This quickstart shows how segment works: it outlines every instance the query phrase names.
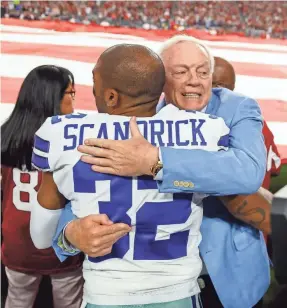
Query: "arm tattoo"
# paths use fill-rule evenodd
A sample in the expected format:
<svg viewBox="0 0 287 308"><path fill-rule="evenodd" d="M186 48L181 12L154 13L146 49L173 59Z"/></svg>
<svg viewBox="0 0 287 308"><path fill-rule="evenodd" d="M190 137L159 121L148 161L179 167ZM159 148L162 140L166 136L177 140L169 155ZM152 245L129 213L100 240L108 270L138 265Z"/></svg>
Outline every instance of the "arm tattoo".
<svg viewBox="0 0 287 308"><path fill-rule="evenodd" d="M248 209L248 202L245 198L242 203L237 206L235 210L235 215L237 215L243 218L244 218L244 220L248 219L248 223L255 227L255 228L259 229L262 223L264 223L266 219L266 213L265 209L258 207L253 207L250 209Z"/></svg>

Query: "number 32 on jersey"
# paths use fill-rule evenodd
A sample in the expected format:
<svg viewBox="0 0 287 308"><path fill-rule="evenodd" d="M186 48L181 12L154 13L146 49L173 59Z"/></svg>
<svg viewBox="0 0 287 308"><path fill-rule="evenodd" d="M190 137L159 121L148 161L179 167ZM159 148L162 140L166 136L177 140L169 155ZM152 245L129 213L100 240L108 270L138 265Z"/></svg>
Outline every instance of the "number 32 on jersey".
<svg viewBox="0 0 287 308"><path fill-rule="evenodd" d="M161 202L145 202L136 213L136 225L133 258L135 260L170 260L187 256L187 247L189 235L189 230L174 233L168 232L168 238L161 240L156 240L158 226L164 226L183 224L187 221L191 214L191 208L192 194L174 194L170 201L164 200ZM73 167L74 185L74 192L96 194L96 187L95 182L104 181L109 181L110 185L110 193L107 201L103 200L108 198L98 199L99 208L99 212L106 215L114 222L122 222L131 225L131 220L127 213L136 200L136 196L132 196L132 178L126 177L121 177L93 172L89 165L80 161ZM88 258L92 262L100 262L112 258L123 258L132 245L129 234L128 234L113 245L112 252L104 257ZM146 190L153 190L153 193L158 190L156 182L150 178L146 177L138 177L137 184L137 191Z"/></svg>

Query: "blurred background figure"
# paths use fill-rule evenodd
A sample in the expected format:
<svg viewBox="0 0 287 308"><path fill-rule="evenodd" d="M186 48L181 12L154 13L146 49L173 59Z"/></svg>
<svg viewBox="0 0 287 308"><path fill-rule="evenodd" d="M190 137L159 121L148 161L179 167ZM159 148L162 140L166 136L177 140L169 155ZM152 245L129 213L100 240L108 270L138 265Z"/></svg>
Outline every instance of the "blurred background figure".
<svg viewBox="0 0 287 308"><path fill-rule="evenodd" d="M75 94L73 74L65 68L49 65L45 65L33 69L26 77L21 87L13 112L6 122L1 127L1 177L2 203L2 259L8 279L8 294L5 307L10 308L18 307L27 308L33 307L43 275L51 276L54 306L61 308L79 308L81 303L83 283L81 267L82 263L82 256L70 257L63 264L59 261L52 249L40 250L36 249L30 237L30 212L34 202L42 179L42 174L34 169L31 164L33 142L35 133L48 117L61 114L68 114L73 112L73 102Z"/></svg>
<svg viewBox="0 0 287 308"><path fill-rule="evenodd" d="M267 161L266 174L263 182L262 187L268 190L270 189L271 176L275 176L280 174L281 161L279 152L275 143L273 134L267 124L264 120L263 133L265 141L265 145L267 150ZM235 87L236 77L234 69L231 63L224 59L219 57L215 57L215 66L213 76L213 87L221 87L226 88L233 91Z"/></svg>
<svg viewBox="0 0 287 308"><path fill-rule="evenodd" d="M287 3L280 1L228 1L211 1L207 2L197 1L20 1L2 1L1 6L1 17L10 17L31 20L67 20L73 23L80 23L87 24L94 23L106 26L116 26L133 28L185 30L191 28L202 29L206 29L215 34L240 33L245 36L273 38L287 38Z"/></svg>

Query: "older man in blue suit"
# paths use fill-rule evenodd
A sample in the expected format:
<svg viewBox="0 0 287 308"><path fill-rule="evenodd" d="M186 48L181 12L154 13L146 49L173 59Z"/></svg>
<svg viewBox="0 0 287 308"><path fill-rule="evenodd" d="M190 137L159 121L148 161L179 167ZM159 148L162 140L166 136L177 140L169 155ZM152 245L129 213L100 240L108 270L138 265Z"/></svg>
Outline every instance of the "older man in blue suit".
<svg viewBox="0 0 287 308"><path fill-rule="evenodd" d="M93 165L95 171L126 176L146 174L153 175L161 192L184 192L188 193L199 192L211 195L204 201L204 217L201 230L203 238L200 247L202 257L222 305L227 308L246 308L254 306L263 296L269 285L269 268L267 252L262 234L253 227L242 223L232 217L220 201L213 196L240 194L252 194L258 190L265 174L266 152L262 135L262 119L260 109L256 101L244 96L236 94L226 89L212 89L212 72L214 64L213 58L204 44L186 36L178 36L169 40L164 44L161 54L166 70L165 100L158 107L171 103L184 110L196 110L222 117L230 128L229 150L225 152L207 152L200 150L179 150L171 148L157 148L148 143L134 127L134 137L128 141L89 140L87 146L81 146L78 150L96 157L84 156L82 160ZM107 246L101 246L102 250L97 250L98 240L87 242L85 238L90 238L97 232L85 221L77 220L66 224L74 218L68 206L60 221L54 243L55 252L62 258L77 252L64 247L59 242L63 228L66 228L66 236L70 242L79 248L101 255ZM205 61L199 61L194 55L199 47L206 56ZM119 236L115 236L111 241L116 240ZM84 248L83 241L88 247Z"/></svg>

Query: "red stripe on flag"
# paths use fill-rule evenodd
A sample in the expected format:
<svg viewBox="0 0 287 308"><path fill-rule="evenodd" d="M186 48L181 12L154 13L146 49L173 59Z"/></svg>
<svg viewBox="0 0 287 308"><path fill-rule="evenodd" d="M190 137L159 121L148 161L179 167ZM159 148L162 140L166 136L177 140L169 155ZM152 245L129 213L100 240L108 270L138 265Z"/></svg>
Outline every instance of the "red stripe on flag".
<svg viewBox="0 0 287 308"><path fill-rule="evenodd" d="M287 45L287 41L282 39L269 39L253 38L242 36L243 33L220 35L210 35L206 30L190 29L180 32L176 30L162 30L164 29L150 30L138 29L123 27L105 27L94 24L87 25L81 24L73 24L67 21L31 21L9 18L2 18L1 23L5 25L16 26L21 26L31 28L37 28L46 29L63 32L103 32L108 33L130 35L143 37L145 39L161 41L178 34L183 34L192 35L203 40L217 41L238 42L258 44Z"/></svg>
<svg viewBox="0 0 287 308"><path fill-rule="evenodd" d="M248 45L253 47L231 46L232 43L239 43L237 42L231 42L228 45L228 41L223 41L227 43L227 46L215 44L210 44L208 40L206 43L210 48L221 49L227 49L239 51L250 51L257 52L280 53L287 54L286 50L280 50L282 49L277 50L271 49L267 47L263 49L256 48L256 46L254 43L254 47L250 44ZM71 35L71 32L59 32L55 31L51 32L39 32L23 31L19 31L11 29L12 30L2 30L1 33L8 34L23 34L41 36L50 35L58 36ZM140 39L145 40L145 37L135 37L127 35L124 37L120 35L112 34L109 37L109 33L105 33L102 36L101 33L97 33L94 38L98 39L102 39L109 40L107 39L116 40L122 40L127 41L125 40L133 41L136 43L140 43ZM155 41L153 42L158 42L158 40L147 40L150 42ZM165 42L165 39L159 41ZM82 33L85 35L90 33ZM92 36L89 37L92 38Z"/></svg>
<svg viewBox="0 0 287 308"><path fill-rule="evenodd" d="M286 122L287 122L287 102L282 101L278 100L257 100L260 105L264 119L267 121Z"/></svg>
<svg viewBox="0 0 287 308"><path fill-rule="evenodd" d="M62 46L46 44L29 44L21 43L1 42L1 53L12 54L24 55L41 56L52 57L84 62L95 63L100 55L107 48L103 47L84 47L66 46Z"/></svg>
<svg viewBox="0 0 287 308"><path fill-rule="evenodd" d="M274 65L250 63L232 62L231 62L234 68L236 75L244 75L262 77L281 78L286 79L287 77L287 66L279 65Z"/></svg>
<svg viewBox="0 0 287 308"><path fill-rule="evenodd" d="M129 40L133 41L146 40L142 37L138 37L130 35L112 34L107 33L103 33L79 32L61 32L50 30L41 29L37 33L37 30L31 31L31 28L25 28L23 27L22 29L18 31L18 29L5 29L1 31L1 33L6 34L22 34L42 36L48 35L51 36L51 35L56 36L63 36L72 35L75 33L79 33L91 37L89 38L106 39ZM280 53L284 53L286 51L279 50L278 52ZM41 32L41 30L46 31L48 32ZM268 49L264 49L265 51L269 51ZM246 50L250 50L248 49L243 49ZM255 50L257 50L256 47Z"/></svg>
<svg viewBox="0 0 287 308"><path fill-rule="evenodd" d="M212 48L217 49L222 49L227 50L225 49L240 51L247 51L261 53L259 52L277 53L282 53L287 55L287 52L283 50L276 50L268 49L268 47L265 49L260 49L256 48L256 44L253 49L253 47L230 46L228 45L224 46L212 45L208 43L208 40L207 43L208 47L212 49ZM231 41L230 45L232 43ZM227 42L229 41L224 41ZM237 42L232 42L235 43Z"/></svg>
<svg viewBox="0 0 287 308"><path fill-rule="evenodd" d="M42 56L60 58L71 60L74 60L91 63L95 63L100 55L107 48L103 47L88 47L66 46L61 46L46 44L30 44L20 43L2 42L2 53L11 54ZM279 78L287 78L287 66L279 65L273 65L250 63L235 62L231 62L235 68L236 74L252 76L264 77Z"/></svg>
<svg viewBox="0 0 287 308"><path fill-rule="evenodd" d="M1 83L2 87L1 92L1 101L7 103L15 103L17 99L18 95L18 93L22 84L23 80L22 78L15 78L1 77ZM76 102L75 108L80 109L94 110L96 109L95 100L92 91L92 86L76 85L76 97L75 104Z"/></svg>
<svg viewBox="0 0 287 308"><path fill-rule="evenodd" d="M282 101L272 100L258 100L262 110L263 115L266 121L270 121L283 122L287 121L287 103ZM1 101L7 103L15 103L16 101L19 90L24 79L19 78L15 78L1 77L2 87L2 96ZM80 109L95 110L95 101L92 92L92 86L76 85L76 108Z"/></svg>

